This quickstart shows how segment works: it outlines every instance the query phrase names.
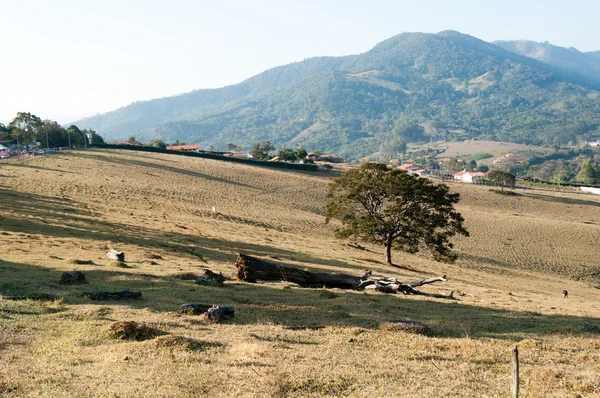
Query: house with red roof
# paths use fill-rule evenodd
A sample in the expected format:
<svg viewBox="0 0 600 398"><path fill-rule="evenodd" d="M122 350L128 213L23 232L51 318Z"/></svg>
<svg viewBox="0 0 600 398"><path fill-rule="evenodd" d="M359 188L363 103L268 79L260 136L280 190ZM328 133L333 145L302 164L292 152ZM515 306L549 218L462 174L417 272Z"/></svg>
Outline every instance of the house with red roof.
<svg viewBox="0 0 600 398"><path fill-rule="evenodd" d="M132 141L122 140L124 141L121 141L117 142L117 145L130 145L139 146L143 145L143 144L134 140Z"/></svg>
<svg viewBox="0 0 600 398"><path fill-rule="evenodd" d="M481 179L485 177L488 173L480 172L475 172L463 171L455 174L454 175L454 179L462 182L469 183L476 183Z"/></svg>
<svg viewBox="0 0 600 398"><path fill-rule="evenodd" d="M166 148L167 150L184 151L198 151L199 149L199 145L197 144L188 144L186 145L167 146Z"/></svg>

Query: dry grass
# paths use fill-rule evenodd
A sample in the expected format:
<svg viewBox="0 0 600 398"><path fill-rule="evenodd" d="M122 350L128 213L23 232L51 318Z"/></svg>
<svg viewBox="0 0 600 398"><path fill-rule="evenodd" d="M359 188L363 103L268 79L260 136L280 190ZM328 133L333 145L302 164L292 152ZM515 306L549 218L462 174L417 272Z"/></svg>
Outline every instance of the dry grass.
<svg viewBox="0 0 600 398"><path fill-rule="evenodd" d="M530 156L551 151L551 149L536 146L494 141L478 140L465 140L467 141L454 142L449 145L446 151L437 156L439 158L445 158L471 156L477 153L489 153L498 156L503 156L508 153L518 153Z"/></svg>
<svg viewBox="0 0 600 398"><path fill-rule="evenodd" d="M599 279L600 197L522 190L515 197L490 193L486 187L455 185L462 196L460 209L473 236L456 242L462 259L454 265L437 264L425 257L395 253L397 262L421 271L390 269L381 262L381 249L367 245L368 250L357 250L334 238L330 227L323 224L325 195L329 174L284 172L198 159L120 151L90 151L57 154L0 166L0 295L24 298L20 300L0 299L0 396L17 397L50 396L388 396L392 390L407 396L495 397L507 395L511 347L520 345L524 397L600 396L600 342L596 333L584 332L584 323L600 324ZM231 276L237 251L260 256L274 256L284 265L361 274L362 269L407 279L446 273L450 281L423 288L432 292L458 290L458 301L336 290L302 289L286 283L249 284L228 280L223 287L197 285L187 278L209 269ZM186 301L235 306L236 319L220 324L206 324L196 316L177 314L178 306ZM106 331L117 321L136 321L164 334L143 341L110 339ZM95 289L143 291L141 301L92 302L83 294ZM433 337L387 326L400 318L423 324L435 332ZM110 248L125 251L128 268L115 268L104 255ZM85 273L87 285L60 285L61 273L79 271ZM65 259L84 259L94 264L74 264ZM570 292L568 300L561 297L564 288Z"/></svg>

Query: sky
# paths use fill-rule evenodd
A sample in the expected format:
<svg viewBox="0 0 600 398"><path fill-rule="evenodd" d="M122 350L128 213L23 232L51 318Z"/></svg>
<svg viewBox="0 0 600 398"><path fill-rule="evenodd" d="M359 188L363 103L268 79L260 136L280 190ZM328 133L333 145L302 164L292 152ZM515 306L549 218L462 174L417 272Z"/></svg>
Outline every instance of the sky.
<svg viewBox="0 0 600 398"><path fill-rule="evenodd" d="M436 32L451 29L475 36L486 41L527 39L590 51L600 50L600 24L596 21L600 11L600 2L596 0L495 0L369 0L220 0L0 0L0 123L8 124L20 111L33 113L42 118L67 123L84 116L110 111L133 102L168 96L203 88L215 88L237 83L270 68L316 56L338 56L365 52L379 42L402 32Z"/></svg>

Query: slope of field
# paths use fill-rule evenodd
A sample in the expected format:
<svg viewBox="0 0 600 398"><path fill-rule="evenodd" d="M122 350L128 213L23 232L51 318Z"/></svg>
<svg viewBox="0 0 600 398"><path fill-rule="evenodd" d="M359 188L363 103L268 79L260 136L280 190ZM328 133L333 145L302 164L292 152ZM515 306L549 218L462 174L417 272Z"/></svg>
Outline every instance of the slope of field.
<svg viewBox="0 0 600 398"><path fill-rule="evenodd" d="M0 297L58 297L49 301L0 299L0 396L17 397L50 396L389 396L391 391L401 391L404 396L498 397L507 395L512 346L521 347L523 397L597 396L600 392L600 340L582 329L585 321L600 325L600 290L593 287L599 282L600 198L590 195L521 190L517 197L499 195L479 186L453 185L463 196L459 207L473 236L456 241L461 258L455 265L437 264L426 257L395 253L396 263L414 267L413 271L385 266L378 246L359 251L333 236L333 226L323 224L327 185L334 174L287 172L201 159L126 151L87 151L54 154L20 163L0 165ZM449 281L422 289L431 292L457 291L457 301L337 290L303 289L287 283L250 284L232 280L223 287L197 286L188 276L209 269L233 276L235 256L239 252L270 257L270 261L309 269L360 274L364 269L405 279L447 274ZM175 313L185 301L236 306L236 319L219 325L203 323L196 317ZM111 340L106 333L113 322L127 320L146 322L159 336L140 341ZM142 301L92 302L83 294L95 289L143 291ZM433 337L379 329L383 322L406 318L431 325ZM88 285L64 286L58 282L63 271L84 271ZM126 252L126 267L118 267L104 257L111 247ZM568 300L560 297L564 288L570 292Z"/></svg>
<svg viewBox="0 0 600 398"><path fill-rule="evenodd" d="M508 153L522 153L530 156L551 151L550 149L536 146L494 141L480 140L466 140L468 141L456 142L451 143L444 152L436 156L438 158L445 158L471 156L477 153L490 153L490 154L502 156Z"/></svg>

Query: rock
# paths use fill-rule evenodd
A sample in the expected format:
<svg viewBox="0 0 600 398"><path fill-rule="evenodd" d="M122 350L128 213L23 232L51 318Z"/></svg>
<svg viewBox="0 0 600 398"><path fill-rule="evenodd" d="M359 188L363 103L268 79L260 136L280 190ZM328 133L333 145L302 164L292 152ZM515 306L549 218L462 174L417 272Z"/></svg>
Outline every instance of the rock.
<svg viewBox="0 0 600 398"><path fill-rule="evenodd" d="M107 258L117 261L124 262L125 260L125 256L124 252L122 252L112 249L106 254Z"/></svg>
<svg viewBox="0 0 600 398"><path fill-rule="evenodd" d="M193 303L185 303L180 306L179 311L181 313L191 315L200 315L205 320L209 322L215 323L221 321L225 317L234 317L234 307L230 306L224 306L212 305Z"/></svg>
<svg viewBox="0 0 600 398"><path fill-rule="evenodd" d="M218 274L214 272L209 270L205 270L204 275L205 276L200 276L195 278L195 283L197 284L210 285L215 285L222 286L225 280L225 277L220 273Z"/></svg>

